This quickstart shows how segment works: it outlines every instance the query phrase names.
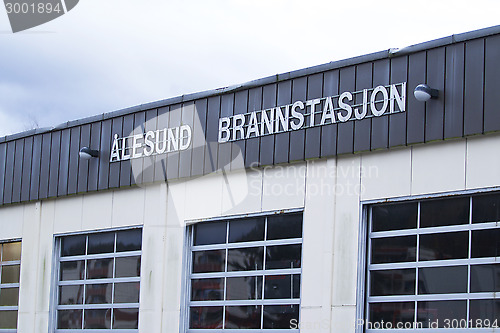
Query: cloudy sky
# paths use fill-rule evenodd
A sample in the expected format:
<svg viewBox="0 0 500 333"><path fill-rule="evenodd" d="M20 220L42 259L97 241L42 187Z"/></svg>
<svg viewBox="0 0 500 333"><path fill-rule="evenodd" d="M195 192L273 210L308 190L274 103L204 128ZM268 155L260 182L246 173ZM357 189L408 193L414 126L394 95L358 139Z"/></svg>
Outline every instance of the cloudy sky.
<svg viewBox="0 0 500 333"><path fill-rule="evenodd" d="M416 0L338 1L302 0L174 0L80 0L79 4L64 16L45 24L13 35L4 6L0 8L0 137L37 126L42 127L53 126L63 122L175 96L237 84L263 77L391 48L398 48L450 35L500 24L500 0Z"/></svg>

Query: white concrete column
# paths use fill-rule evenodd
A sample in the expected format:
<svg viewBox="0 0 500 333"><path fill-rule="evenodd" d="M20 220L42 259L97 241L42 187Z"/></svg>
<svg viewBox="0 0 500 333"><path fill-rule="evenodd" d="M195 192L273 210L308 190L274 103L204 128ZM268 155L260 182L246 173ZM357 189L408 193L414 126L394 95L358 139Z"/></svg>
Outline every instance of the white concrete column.
<svg viewBox="0 0 500 333"><path fill-rule="evenodd" d="M362 190L360 173L361 169L361 155L351 155L337 158L337 178L335 204L334 236L332 294L332 332L347 333L355 331L357 277L358 269L358 237L360 221L360 195Z"/></svg>
<svg viewBox="0 0 500 333"><path fill-rule="evenodd" d="M305 195L305 203L303 231L302 268L301 313L300 324L301 332L308 333L330 332L331 324L333 249L335 200L336 170L336 159L308 161Z"/></svg>
<svg viewBox="0 0 500 333"><path fill-rule="evenodd" d="M163 289L166 287L164 283L165 249L167 209L165 204L166 200L166 184L162 183L145 187L144 202L144 217L141 265L140 306L139 329L140 332L160 332L159 328L162 327Z"/></svg>

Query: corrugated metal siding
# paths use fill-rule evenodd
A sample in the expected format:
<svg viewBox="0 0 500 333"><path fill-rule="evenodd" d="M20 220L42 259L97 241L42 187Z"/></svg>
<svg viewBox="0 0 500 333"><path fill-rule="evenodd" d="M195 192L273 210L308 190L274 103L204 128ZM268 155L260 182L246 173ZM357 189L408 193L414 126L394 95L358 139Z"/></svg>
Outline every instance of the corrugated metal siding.
<svg viewBox="0 0 500 333"><path fill-rule="evenodd" d="M478 134L500 130L500 95L497 91L500 84L500 34L452 43L412 53L346 66L304 76L282 79L277 82L207 97L187 102L162 106L58 130L24 137L0 143L0 204L7 204L127 186L164 180L204 175L222 168L234 170L242 166L236 162L239 156L243 157L245 167L286 163L307 159L353 153ZM406 112L386 116L334 124L222 144L217 144L219 117L260 110L321 97L337 95L345 91L354 91L407 81L407 99ZM193 149L156 156L150 160L140 159L109 163L113 134L121 137L146 131L178 126L187 123L193 130ZM427 83L432 87L440 90L440 98L427 103L418 102L413 97L413 89L419 83ZM84 146L100 150L100 159L80 160L77 152Z"/></svg>

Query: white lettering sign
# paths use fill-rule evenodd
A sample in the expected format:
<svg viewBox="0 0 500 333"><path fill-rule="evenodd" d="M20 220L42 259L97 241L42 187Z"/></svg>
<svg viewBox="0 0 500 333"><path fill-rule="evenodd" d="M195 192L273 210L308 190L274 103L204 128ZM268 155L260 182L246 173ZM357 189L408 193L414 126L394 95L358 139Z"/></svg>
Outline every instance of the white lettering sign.
<svg viewBox="0 0 500 333"><path fill-rule="evenodd" d="M241 140L273 134L332 124L340 122L354 121L372 117L377 117L405 111L406 101L406 82L383 86L381 85L371 89L364 89L360 91L352 92L347 91L337 95L303 101L299 100L292 104L220 118L218 139L219 143Z"/></svg>
<svg viewBox="0 0 500 333"><path fill-rule="evenodd" d="M132 135L126 137L120 138L115 134L112 144L110 158L110 162L115 162L156 155L185 150L190 147L192 140L192 128L188 125L182 125L174 128L166 128L161 130L151 131L144 133Z"/></svg>

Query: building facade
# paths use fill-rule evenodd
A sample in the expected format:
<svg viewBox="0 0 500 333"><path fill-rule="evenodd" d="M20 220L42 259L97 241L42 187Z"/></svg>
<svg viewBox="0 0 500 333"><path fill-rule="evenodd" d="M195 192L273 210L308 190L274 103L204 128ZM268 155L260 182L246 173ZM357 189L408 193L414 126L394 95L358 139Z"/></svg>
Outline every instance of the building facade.
<svg viewBox="0 0 500 333"><path fill-rule="evenodd" d="M174 98L63 124L54 128L31 131L0 138L0 332L161 332L218 333L248 330L263 332L314 332L431 331L436 328L496 329L500 315L500 303L495 296L500 289L500 156L497 152L500 142L500 27L493 27L396 50L390 50L253 81L243 85ZM433 89L426 102L415 99L413 90L422 83Z"/></svg>

